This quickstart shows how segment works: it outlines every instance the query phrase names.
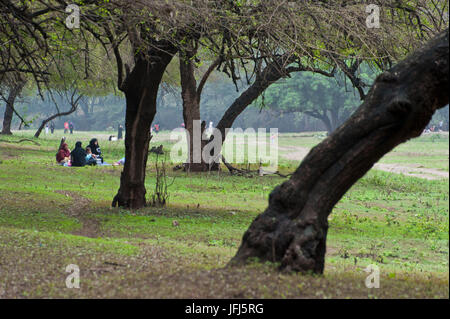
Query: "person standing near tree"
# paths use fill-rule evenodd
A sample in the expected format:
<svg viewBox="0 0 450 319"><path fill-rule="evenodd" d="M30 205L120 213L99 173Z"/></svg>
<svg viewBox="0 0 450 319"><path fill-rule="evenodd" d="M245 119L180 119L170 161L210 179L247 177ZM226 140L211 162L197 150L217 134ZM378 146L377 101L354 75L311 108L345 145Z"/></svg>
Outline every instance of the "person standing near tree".
<svg viewBox="0 0 450 319"><path fill-rule="evenodd" d="M118 137L119 141L121 139L123 139L123 129L124 129L122 125L120 124L119 123L118 132Z"/></svg>
<svg viewBox="0 0 450 319"><path fill-rule="evenodd" d="M69 129L69 124L70 123L66 122L64 124L64 134L67 134Z"/></svg>
<svg viewBox="0 0 450 319"><path fill-rule="evenodd" d="M69 125L70 133L71 134L73 134L74 126L72 122L71 121Z"/></svg>
<svg viewBox="0 0 450 319"><path fill-rule="evenodd" d="M49 131L49 126L47 123L45 126L45 134L48 135Z"/></svg>
<svg viewBox="0 0 450 319"><path fill-rule="evenodd" d="M52 134L54 134L55 126L53 120L50 124L51 135Z"/></svg>

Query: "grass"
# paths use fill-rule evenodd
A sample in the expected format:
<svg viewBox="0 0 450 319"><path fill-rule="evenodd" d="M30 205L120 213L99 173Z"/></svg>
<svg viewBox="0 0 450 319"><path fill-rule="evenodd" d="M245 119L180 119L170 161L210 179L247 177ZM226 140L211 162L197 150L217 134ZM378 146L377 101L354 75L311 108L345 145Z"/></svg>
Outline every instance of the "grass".
<svg viewBox="0 0 450 319"><path fill-rule="evenodd" d="M266 208L269 192L285 179L275 176L246 178L222 173L188 174L169 170L169 177L175 181L169 189L169 205L163 208L147 208L136 211L110 208L110 203L118 188L121 167L64 168L54 164L54 156L62 133L58 131L55 136L43 136L39 146L28 143L0 143L0 298L64 297L233 298L448 298L449 214L449 179L428 180L373 170L352 187L336 206L330 216L325 275L321 276L279 273L273 264L254 264L238 268L225 268L238 249L243 234L255 217ZM448 135L437 138L424 136L400 146L381 160L398 161L408 165L424 163L424 167L448 170ZM123 157L123 142L109 142L105 132L78 133L67 138L70 146L80 139L86 146L91 137L98 137L107 162L113 162ZM324 137L319 134L288 134L280 136L280 146L312 147ZM66 289L65 284L65 266L75 264L81 268L81 289ZM368 289L363 285L367 275L364 270L370 264L379 265L381 273L381 289ZM155 183L154 156L150 156L146 184L149 196ZM156 136L151 143L168 149L173 145L166 132ZM292 171L299 163L283 160L280 165L282 171ZM13 137L0 137L12 141L31 136L30 132L17 133ZM402 155L413 152L414 156Z"/></svg>

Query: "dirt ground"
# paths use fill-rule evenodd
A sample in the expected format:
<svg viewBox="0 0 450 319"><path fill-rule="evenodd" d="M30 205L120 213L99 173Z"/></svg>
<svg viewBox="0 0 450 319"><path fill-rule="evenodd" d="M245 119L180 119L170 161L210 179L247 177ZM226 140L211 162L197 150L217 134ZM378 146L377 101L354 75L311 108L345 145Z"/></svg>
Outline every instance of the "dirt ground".
<svg viewBox="0 0 450 319"><path fill-rule="evenodd" d="M410 176L417 177L429 180L434 180L444 178L449 178L449 172L447 172L435 169L427 168L422 167L420 164L394 164L376 163L373 168L379 170L399 174ZM284 152L288 151L288 153L281 154L285 159L297 161L301 161L308 153L311 150L305 147L290 146L288 147L285 146L281 147L280 145L279 150Z"/></svg>

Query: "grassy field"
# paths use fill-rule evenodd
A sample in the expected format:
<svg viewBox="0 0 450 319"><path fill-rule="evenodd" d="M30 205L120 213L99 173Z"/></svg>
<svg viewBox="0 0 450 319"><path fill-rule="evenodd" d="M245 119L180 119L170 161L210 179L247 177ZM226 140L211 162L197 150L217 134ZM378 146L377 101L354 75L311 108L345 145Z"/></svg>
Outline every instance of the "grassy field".
<svg viewBox="0 0 450 319"><path fill-rule="evenodd" d="M227 263L236 252L243 234L255 217L266 208L269 192L285 179L277 176L253 177L231 176L225 171L218 173L187 174L169 169L169 206L162 208L147 208L137 211L110 208L111 201L118 189L121 167L101 167L67 168L56 165L54 158L62 133L58 130L54 136L42 136L39 146L29 142L13 143L33 133L16 131L13 137L0 136L0 151L0 298L63 297L90 298L108 297L171 298L449 298L449 178L426 179L372 170L351 189L336 206L329 218L330 224L324 276L278 273L274 264L252 264L245 267L227 268ZM382 163L428 168L448 172L449 134L433 134L418 138L400 146L382 159ZM281 134L280 139L280 172L292 172L300 162L283 155L313 147L323 139L323 134ZM98 137L107 162L111 163L124 157L123 141L108 142L108 132L77 133L67 138L70 148L80 139L86 147L91 137ZM380 289L369 289L364 285L367 274L364 270L370 263L380 266ZM71 263L80 267L81 289L66 289L66 267ZM150 155L146 182L148 197L153 193L155 181L155 156ZM154 137L152 145L162 144L169 150L172 143L167 132Z"/></svg>

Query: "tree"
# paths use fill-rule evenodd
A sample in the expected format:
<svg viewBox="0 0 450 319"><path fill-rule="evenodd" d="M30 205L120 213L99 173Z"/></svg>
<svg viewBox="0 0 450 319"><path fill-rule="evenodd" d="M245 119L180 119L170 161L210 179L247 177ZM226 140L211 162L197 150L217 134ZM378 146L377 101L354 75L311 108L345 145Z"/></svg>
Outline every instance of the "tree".
<svg viewBox="0 0 450 319"><path fill-rule="evenodd" d="M321 274L324 269L328 223L327 219L333 207L352 185L359 179L385 154L401 143L420 135L436 111L449 103L448 87L449 83L449 34L448 29L417 51L388 71L378 76L364 102L348 120L321 143L311 150L290 179L274 189L270 195L268 208L256 218L244 235L240 248L232 260L233 264L246 262L250 258L258 258L263 261L281 262L280 269L296 271L310 271Z"/></svg>
<svg viewBox="0 0 450 319"><path fill-rule="evenodd" d="M68 32L80 41L69 40L89 59L89 33L105 47L107 54L114 54L117 66L117 86L126 96L126 111L125 162L119 190L112 204L136 209L145 206L145 173L150 137L150 126L156 113L156 102L159 85L166 68L175 54L189 48L190 39L205 41L222 63L217 67L230 76L235 84L240 79L238 67L234 61L241 61L241 66L252 60L249 78L271 64L271 57L285 57L288 63L291 56L299 58L302 63L310 59L325 63L330 60L339 61L340 57L354 54L360 57L376 57L379 64L384 65L414 46L426 35L420 34L413 37L404 36L403 30L415 32L418 24L423 25L410 1L380 0L374 2L384 6L387 12L382 22L392 30L381 35L365 26L364 5L342 0L336 1L294 2L270 0L245 2L239 1L203 1L188 2L180 0L164 1L140 0L126 3L118 0L73 1L80 6L80 28ZM65 46L65 39L58 36L67 16L65 11L67 3L63 0L41 1L2 1L1 18L5 17L5 28L0 29L0 39L16 36L10 47L19 53L11 55L5 50L0 51L1 65L0 73L14 69L32 73L39 84L38 76L44 76L55 52L53 48ZM21 59L8 64L8 57L25 57L27 69L21 70ZM51 39L56 41L56 46L48 46ZM416 0L420 5L428 3L424 0ZM435 20L426 21L426 28ZM385 50L393 47L392 43L396 43L395 50ZM36 64L36 59L42 56L42 61ZM381 55L375 48L383 49ZM238 112L231 112L231 119ZM15 35L16 28L21 34Z"/></svg>
<svg viewBox="0 0 450 319"><path fill-rule="evenodd" d="M127 107L126 114L126 135L125 140L127 160L121 176L121 183L118 193L113 200L114 204L134 208L139 208L145 205L145 169L148 153L148 145L150 138L150 126L156 112L156 99L159 85L165 69L176 51L176 47L169 41L175 38L172 27L180 18L182 22L189 22L189 18L195 16L192 11L185 15L186 19L182 19L184 12L183 2L176 3L180 7L175 7L165 3L142 0L133 2L92 0L84 1L74 1L80 8L80 29L71 29L65 24L67 3L63 0L31 2L25 1L2 1L0 13L6 22L0 29L0 39L6 39L16 34L15 29L22 31L16 37L17 41L10 41L10 49L0 50L1 65L0 75L13 69L34 74L36 84L46 80L37 77L50 68L52 57L67 45L84 53L84 57L89 61L90 53L91 34L105 49L108 55L113 52L117 66L117 86L125 94ZM89 63L85 63L86 76L89 76ZM20 58L13 59L13 63L8 62L15 57L24 57L24 64ZM39 48L38 53L34 53L35 48ZM132 54L124 54L127 49ZM175 19L174 13L179 14Z"/></svg>
<svg viewBox="0 0 450 319"><path fill-rule="evenodd" d="M321 120L327 129L329 134L335 130L338 126L344 122L356 108L360 99L354 87L350 84L350 89L345 80L345 75L341 72L335 72L332 78L323 76L309 72L303 72L294 75L289 79L283 83L278 83L274 85L265 92L263 101L261 101L262 107L266 107L272 110L278 114L292 113L299 112L315 118ZM366 82L370 75L368 74L370 70L362 70L360 77Z"/></svg>
<svg viewBox="0 0 450 319"><path fill-rule="evenodd" d="M2 8L0 12L5 19L5 27L0 30L0 38L7 38L15 34L15 27L21 31L19 41L11 41L10 50L2 50L0 56L2 64L0 75L13 69L31 73L36 76L49 69L48 54L52 57L67 45L84 53L84 57L89 61L90 53L91 35L104 47L108 56L112 53L117 65L117 86L126 96L126 118L125 155L127 159L122 173L120 187L113 201L113 205L137 208L145 206L145 174L150 136L150 127L156 112L156 99L160 83L166 68L179 48L183 46L183 35L179 33L189 29L190 25L204 26L200 29L208 30L210 25L214 26L214 19L205 24L205 16L213 16L210 12L218 12L215 3L203 2L195 5L188 5L181 1L170 1L166 2L142 0L125 3L119 0L107 1L100 0L74 1L80 8L80 29L69 29L65 23L67 16L65 11L67 4L64 0L28 2L18 1L1 1ZM23 69L20 60L10 64L8 59L17 56L28 56L23 52L30 53L30 59L25 59L27 70ZM36 46L44 57L36 62L35 55L31 54ZM89 76L89 63L85 63L86 76ZM65 34L71 41L67 42L61 35ZM16 54L8 54L11 50L15 50Z"/></svg>
<svg viewBox="0 0 450 319"><path fill-rule="evenodd" d="M254 43L254 30L250 29L248 33L240 32L240 36L248 40L244 46L235 45L233 51L225 57L232 63L240 63L238 67L225 70L235 82L241 77L234 71L239 70L244 73L249 86L242 93L228 108L218 123L217 128L222 139L220 146L225 141L227 129L231 127L238 116L274 83L283 78L290 77L293 72L313 72L329 77L334 77L337 70L341 70L358 92L362 100L365 96L365 83L359 75L359 67L365 60L382 70L386 69L396 60L415 47L434 31L438 30L442 25L423 26L420 18L429 13L426 2L418 1L413 5L407 5L401 1L387 1L379 2L385 9L383 18L384 28L377 32L370 31L364 23L364 10L361 4L350 2L322 2L290 3L284 6L269 1L259 5L264 7L263 12L270 12L270 23L252 19L247 20L247 7L240 5L234 8L242 20L241 24L252 25L260 23L267 28L272 28L264 39L270 39L270 45L261 52L260 39ZM187 131L192 132L192 120L199 120L200 114L199 108L201 95L195 90L196 86L194 72L197 55L198 43L194 42L193 49L183 55L181 69L183 93L183 109ZM338 111L335 107L330 107L331 119L324 113L310 112L315 116L324 121L330 132L340 123ZM216 64L220 65L221 61L214 60L200 82L199 89L207 80L209 74ZM442 21L442 12L438 11L435 18L431 13L431 22ZM200 163L199 170L212 169L217 163L207 165ZM191 158L194 146L192 141L188 141ZM204 143L198 143L197 146L202 148L195 153L202 154ZM206 48L216 54L213 45ZM210 143L216 138L211 136ZM210 157L209 161L218 159ZM409 14L409 20L404 17Z"/></svg>
<svg viewBox="0 0 450 319"><path fill-rule="evenodd" d="M25 77L21 76L21 74L16 74L12 78L5 82L9 83L5 85L8 87L8 94L6 98L5 97L6 106L4 114L2 130L0 134L8 135L12 134L11 130L11 126L14 113L17 113L14 106L16 99L20 94L25 86L27 81ZM23 124L24 119L17 114L20 118ZM3 97L3 92L0 96Z"/></svg>
<svg viewBox="0 0 450 319"><path fill-rule="evenodd" d="M89 56L83 53L89 50L79 50L84 45L88 46L90 39L84 37L80 46L80 37L69 32L64 23L65 19L56 14L61 8L54 7L56 1L41 2L19 1L0 1L0 16L4 22L0 26L0 39L9 39L0 48L0 83L7 79L10 73L16 74L23 78L26 75L34 80L33 84L37 87L40 97L44 100L43 86L50 94L55 85L71 82L66 79L71 76L80 82L84 74L88 75L89 65ZM55 118L76 111L73 107L67 112L60 112L58 105L55 105L58 113L43 121L34 137L38 137L46 123ZM21 80L17 80L14 86L20 87ZM83 69L78 69L81 60Z"/></svg>
<svg viewBox="0 0 450 319"><path fill-rule="evenodd" d="M77 111L79 105L87 104L83 99L87 96L99 96L106 95L114 91L114 85L112 79L115 75L109 62L101 53L101 49L97 43L91 39L90 50L92 55L88 61L82 56L78 56L76 53L77 48L71 43L67 41L69 45L60 50L60 54L54 67L53 66L48 70L51 74L49 77L49 82L46 86L45 91L47 99L53 102L56 112L51 114L42 120L41 124L35 134L35 138L39 137L46 124L59 117L66 116L71 114ZM63 111L59 103L69 105L68 109ZM91 68L88 64L94 63L96 68ZM89 67L89 74L84 73ZM54 95L59 96L58 100Z"/></svg>
<svg viewBox="0 0 450 319"><path fill-rule="evenodd" d="M197 132L195 132L194 127L195 121L200 121L200 102L203 89L209 77L214 70L221 62L221 58L215 59L204 73L198 85L195 76L197 53L198 55L198 40L191 40L190 47L179 53L181 93L183 105L183 117L187 134L188 152L188 158L185 164L185 170L190 171L208 171L208 166L202 155L202 151L206 143L202 138L200 141L200 147L198 152L194 152ZM201 127L200 136L204 135L205 126Z"/></svg>
<svg viewBox="0 0 450 319"><path fill-rule="evenodd" d="M83 98L83 95L78 93L78 91L76 88L72 88L71 93L68 87L64 89L66 90L57 92L61 101L64 97L70 107L67 111L61 111L56 101L53 102L55 106L57 111L56 113L43 120L35 133L34 138L38 138L47 124L55 119L59 117L70 115L76 111L79 105L79 101ZM53 95L51 92L49 95ZM53 101L54 97L52 96Z"/></svg>

